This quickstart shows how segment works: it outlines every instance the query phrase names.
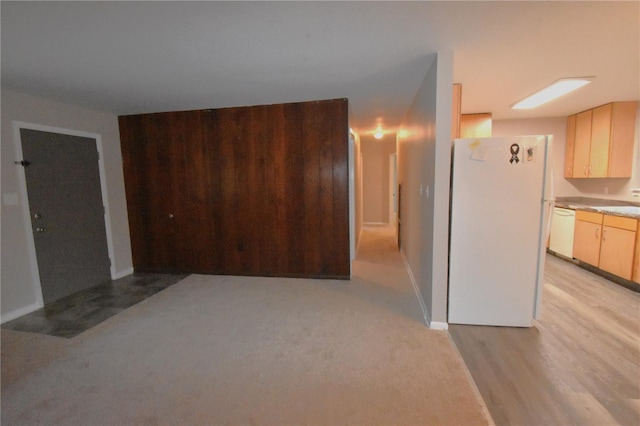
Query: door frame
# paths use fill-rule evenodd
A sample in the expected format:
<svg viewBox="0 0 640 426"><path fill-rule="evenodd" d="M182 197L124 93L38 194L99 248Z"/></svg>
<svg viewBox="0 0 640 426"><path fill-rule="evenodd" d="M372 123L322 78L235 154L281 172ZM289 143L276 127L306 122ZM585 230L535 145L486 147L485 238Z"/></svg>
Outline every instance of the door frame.
<svg viewBox="0 0 640 426"><path fill-rule="evenodd" d="M107 192L106 176L101 135L94 133L19 121L12 121L16 157L18 161L23 160L22 142L20 130L25 129L89 138L95 140L99 157L98 162L102 200L104 208L104 217L108 254L110 261L110 274L112 279L117 279L113 260L114 256L113 240ZM20 196L23 221L30 267L33 278L32 286L36 295L36 309L44 306L40 276L38 266L33 229L29 205L26 177L24 167L18 167L18 188Z"/></svg>
<svg viewBox="0 0 640 426"><path fill-rule="evenodd" d="M397 226L397 199L397 192L396 188L397 184L397 160L396 153L391 153L393 154L389 154L389 174L388 187L389 195L388 216L389 224L393 226L395 230Z"/></svg>

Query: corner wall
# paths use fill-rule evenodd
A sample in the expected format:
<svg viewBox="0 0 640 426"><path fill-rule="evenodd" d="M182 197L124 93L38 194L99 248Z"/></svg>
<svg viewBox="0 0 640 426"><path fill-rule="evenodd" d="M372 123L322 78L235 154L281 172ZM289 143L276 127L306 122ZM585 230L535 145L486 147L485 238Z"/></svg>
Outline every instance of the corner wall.
<svg viewBox="0 0 640 426"><path fill-rule="evenodd" d="M14 121L98 134L101 135L105 169L109 213L114 256L112 260L116 276L123 276L133 272L128 224L117 115L94 111L4 89L1 94L1 142L2 174L1 191L3 195L3 202L1 208L1 288L0 286L2 322L9 320L38 308L39 292L39 283L31 268L26 219L23 212L17 167L14 163L17 159L13 129ZM14 193L18 196L18 204L4 202L7 194L11 199Z"/></svg>
<svg viewBox="0 0 640 426"><path fill-rule="evenodd" d="M405 118L398 133L398 182L402 185L401 204L402 226L401 230L402 250L425 309L425 318L431 328L447 328L448 253L449 205L451 155L451 121L453 70L453 56L451 52L441 52L434 58Z"/></svg>

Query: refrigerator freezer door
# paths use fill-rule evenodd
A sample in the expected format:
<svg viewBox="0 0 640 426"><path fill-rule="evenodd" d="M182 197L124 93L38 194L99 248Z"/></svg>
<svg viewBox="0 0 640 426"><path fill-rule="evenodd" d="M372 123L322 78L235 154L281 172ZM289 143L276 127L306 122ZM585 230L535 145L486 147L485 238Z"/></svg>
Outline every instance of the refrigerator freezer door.
<svg viewBox="0 0 640 426"><path fill-rule="evenodd" d="M449 292L449 323L528 327L532 325L536 300L538 271L540 267L540 237L542 230L542 202L544 194L544 175L546 159L546 136L528 136L509 138L463 139L455 141L452 180Z"/></svg>

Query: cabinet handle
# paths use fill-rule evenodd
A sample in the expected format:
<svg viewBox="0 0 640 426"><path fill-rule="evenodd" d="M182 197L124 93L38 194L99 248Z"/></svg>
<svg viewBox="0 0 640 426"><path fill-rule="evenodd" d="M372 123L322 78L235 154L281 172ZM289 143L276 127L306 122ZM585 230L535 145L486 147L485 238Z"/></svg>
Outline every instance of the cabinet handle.
<svg viewBox="0 0 640 426"><path fill-rule="evenodd" d="M603 229L602 236L602 241L605 241L606 240L605 236L606 238L606 229Z"/></svg>
<svg viewBox="0 0 640 426"><path fill-rule="evenodd" d="M595 238L598 239L599 239L599 233L600 227L597 227L595 231Z"/></svg>
<svg viewBox="0 0 640 426"><path fill-rule="evenodd" d="M589 171L588 175L591 176L592 174L592 167L593 166L589 165Z"/></svg>
<svg viewBox="0 0 640 426"><path fill-rule="evenodd" d="M583 168L583 174L586 176L588 176L587 172L587 168L585 165Z"/></svg>
<svg viewBox="0 0 640 426"><path fill-rule="evenodd" d="M174 214L171 213L167 216L171 219L175 218L174 217Z"/></svg>

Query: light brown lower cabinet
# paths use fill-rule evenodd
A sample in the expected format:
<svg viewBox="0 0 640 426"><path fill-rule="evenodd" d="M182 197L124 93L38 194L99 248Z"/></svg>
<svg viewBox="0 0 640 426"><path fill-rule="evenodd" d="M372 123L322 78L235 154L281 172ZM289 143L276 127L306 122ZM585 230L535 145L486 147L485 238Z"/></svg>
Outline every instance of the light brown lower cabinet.
<svg viewBox="0 0 640 426"><path fill-rule="evenodd" d="M599 263L600 251L600 244L602 233L602 214L578 210L576 213L576 217L574 233L573 256L581 261L597 267Z"/></svg>
<svg viewBox="0 0 640 426"><path fill-rule="evenodd" d="M634 272L633 281L640 284L640 221L638 221L638 225L636 233L636 244L635 253L634 268Z"/></svg>
<svg viewBox="0 0 640 426"><path fill-rule="evenodd" d="M638 221L632 218L606 215L598 213L577 210L574 234L574 258L625 279L639 281L638 261L633 256L637 257L636 248Z"/></svg>
<svg viewBox="0 0 640 426"><path fill-rule="evenodd" d="M600 252L599 268L610 273L628 280L632 279L634 250L635 246L636 232L625 229L616 228L604 225L603 229Z"/></svg>

